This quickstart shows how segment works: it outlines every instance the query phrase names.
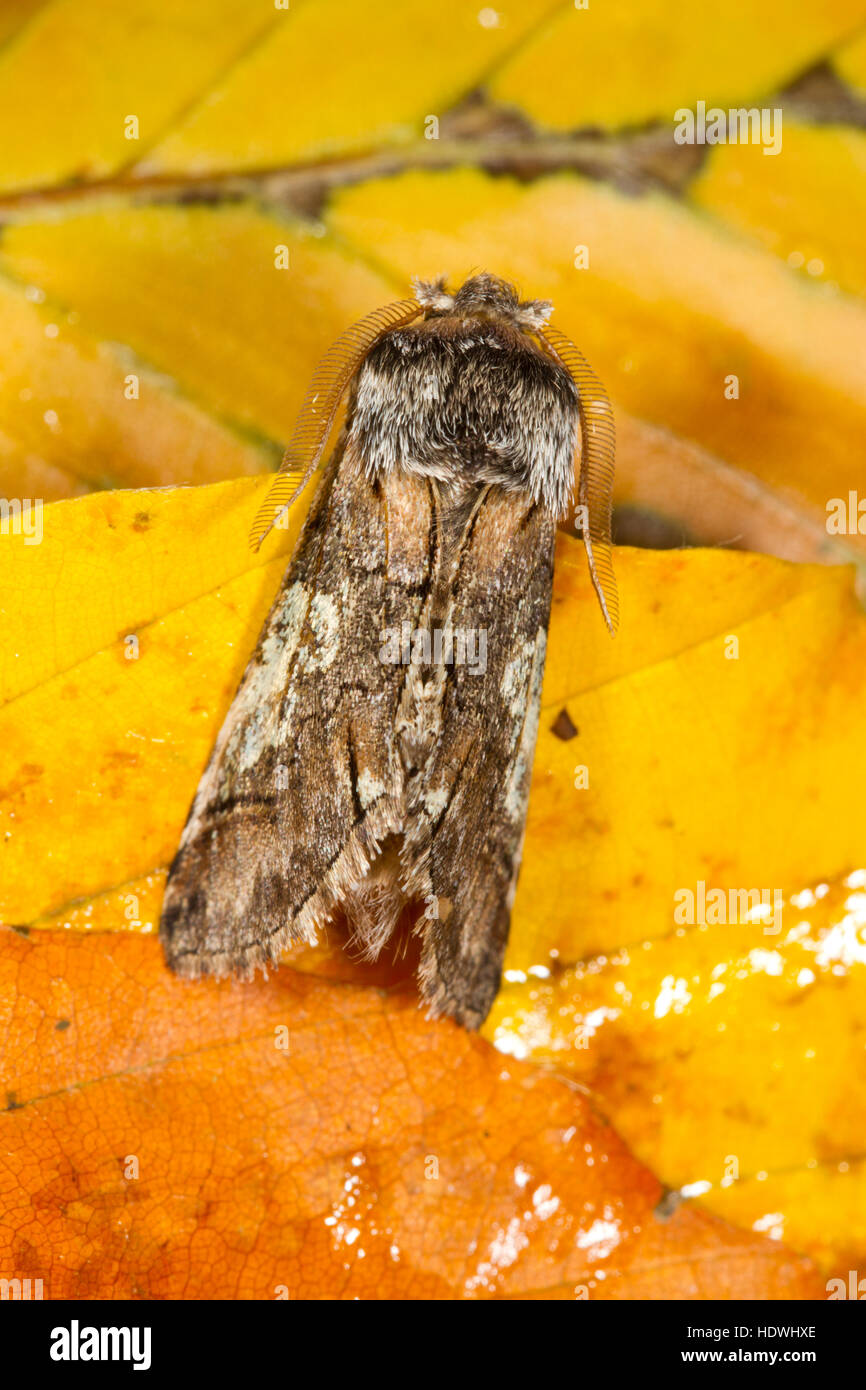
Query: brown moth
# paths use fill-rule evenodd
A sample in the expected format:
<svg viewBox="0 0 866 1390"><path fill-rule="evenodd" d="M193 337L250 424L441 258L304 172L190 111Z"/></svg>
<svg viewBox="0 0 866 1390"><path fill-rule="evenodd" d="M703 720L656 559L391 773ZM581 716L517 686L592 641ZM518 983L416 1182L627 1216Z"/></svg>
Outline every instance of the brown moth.
<svg viewBox="0 0 866 1390"><path fill-rule="evenodd" d="M422 903L419 985L430 1011L474 1028L483 1023L498 989L520 859L540 705L557 521L569 512L577 464L579 513L595 591L612 632L617 614L610 539L614 438L611 410L600 384L571 342L548 324L551 304L519 300L510 284L481 273L450 294L443 279L415 284L415 297L378 310L341 336L317 369L278 477L252 528L256 548L315 471L342 398L349 391L347 417L284 579L200 783L168 880L160 930L168 963L179 975L254 975L296 940L316 941L316 932L342 908L352 928L352 943L372 960L387 944L407 903Z"/></svg>

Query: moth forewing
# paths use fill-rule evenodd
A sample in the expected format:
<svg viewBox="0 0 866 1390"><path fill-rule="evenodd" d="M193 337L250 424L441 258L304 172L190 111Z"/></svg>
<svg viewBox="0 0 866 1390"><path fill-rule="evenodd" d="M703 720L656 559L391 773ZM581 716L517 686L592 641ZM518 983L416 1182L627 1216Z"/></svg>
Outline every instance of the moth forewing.
<svg viewBox="0 0 866 1390"><path fill-rule="evenodd" d="M568 342L546 327L549 304L519 301L509 285L479 274L452 296L441 281L417 284L416 296L370 316L338 342L316 376L275 489L252 526L255 545L317 462L344 389L351 387L349 410L336 452L325 472L282 585L203 775L167 884L161 926L167 961L180 974L251 975L344 910L360 950L374 958L392 937L404 906L421 904L419 984L430 1010L477 1028L498 990L522 845L538 719L552 586L555 525L568 506L577 454L591 519L586 535L594 582L609 622L613 577L599 561L609 543L609 481L601 465L607 456L587 432L586 394L569 371Z"/></svg>

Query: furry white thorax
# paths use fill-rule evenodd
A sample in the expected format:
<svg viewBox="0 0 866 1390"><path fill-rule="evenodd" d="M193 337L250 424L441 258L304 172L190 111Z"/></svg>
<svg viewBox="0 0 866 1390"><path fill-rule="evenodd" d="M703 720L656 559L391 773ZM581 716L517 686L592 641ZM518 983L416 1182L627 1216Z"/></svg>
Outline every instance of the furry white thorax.
<svg viewBox="0 0 866 1390"><path fill-rule="evenodd" d="M448 293L443 280L415 283L416 297L428 313L422 322L388 331L374 344L361 367L350 407L350 436L370 478L399 471L433 478L465 492L492 485L527 495L558 517L567 513L574 482L574 462L579 430L579 396L571 375L529 336L547 321L553 307L545 301L519 301L512 287L490 275L479 275L467 281L455 294Z"/></svg>

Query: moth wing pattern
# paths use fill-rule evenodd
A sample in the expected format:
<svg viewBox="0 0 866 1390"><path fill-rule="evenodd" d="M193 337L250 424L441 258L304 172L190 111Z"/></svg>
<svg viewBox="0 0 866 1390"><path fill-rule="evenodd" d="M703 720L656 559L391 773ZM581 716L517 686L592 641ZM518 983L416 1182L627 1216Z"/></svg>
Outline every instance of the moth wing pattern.
<svg viewBox="0 0 866 1390"><path fill-rule="evenodd" d="M196 796L167 883L160 930L169 966L184 976L237 974L246 979L275 960L292 940L315 940L316 931L363 881L386 836L399 829L401 773L395 761L393 736L406 668L380 660L381 629L417 616L431 564L423 513L427 488L416 488L412 508L388 504L388 489L368 481L349 453L325 472L284 580L219 735Z"/></svg>
<svg viewBox="0 0 866 1390"><path fill-rule="evenodd" d="M529 500L503 494L487 496L470 522L452 570L450 619L455 631L484 633L485 669L481 673L471 661L456 661L444 670L435 751L414 783L407 787L410 832L406 847L415 864L412 886L432 899L420 925L423 935L419 980L432 1014L448 1014L467 1027L478 1028L486 1016L498 990L520 860L537 731L552 587L555 523L549 513Z"/></svg>
<svg viewBox="0 0 866 1390"><path fill-rule="evenodd" d="M349 454L325 475L286 576L201 781L166 887L161 932L168 962L181 975L249 976L274 962L292 940L312 939L338 908L345 909L367 956L378 956L407 901L422 903L420 989L433 1014L447 1014L468 1027L480 1026L497 992L519 864L538 718L552 582L555 522L532 501L503 495L484 498L467 521L452 522L434 483L399 477L371 484ZM472 637L475 658L426 666L381 660L384 632L435 630L439 624ZM282 692L278 703L262 698L274 687ZM483 670L477 642L484 633Z"/></svg>
<svg viewBox="0 0 866 1390"><path fill-rule="evenodd" d="M350 390L347 419L334 456L323 476L291 562L202 778L167 882L160 931L168 964L181 975L251 976L344 910L358 948L374 959L390 939L405 905L418 904L419 984L430 1011L475 1029L484 1021L498 989L520 862L540 708L557 519L568 512L576 461L584 540L594 589L611 632L619 621L611 547L614 423L605 390L574 344L550 324L548 301L519 301L513 287L483 272L450 295L443 279L416 282L416 297L377 309L340 337L318 367L277 478L253 523L250 540L255 549L317 468L344 392Z"/></svg>

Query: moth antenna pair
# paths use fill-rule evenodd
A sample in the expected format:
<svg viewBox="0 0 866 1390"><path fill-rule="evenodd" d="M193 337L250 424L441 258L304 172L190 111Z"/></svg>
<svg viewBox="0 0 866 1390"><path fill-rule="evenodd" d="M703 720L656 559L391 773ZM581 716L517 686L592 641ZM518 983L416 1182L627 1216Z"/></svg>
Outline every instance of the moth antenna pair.
<svg viewBox="0 0 866 1390"><path fill-rule="evenodd" d="M426 311L426 305L414 297L383 306L357 322L336 340L316 368L274 483L255 516L249 537L251 547L256 551L279 518L304 489L320 461L344 393L370 349L382 335L410 323ZM614 418L606 392L584 357L566 335L546 322L530 329L546 353L566 371L578 388L580 425L578 503L582 512L582 535L592 581L607 627L614 634L619 620L617 588L613 569L611 523L615 449Z"/></svg>

